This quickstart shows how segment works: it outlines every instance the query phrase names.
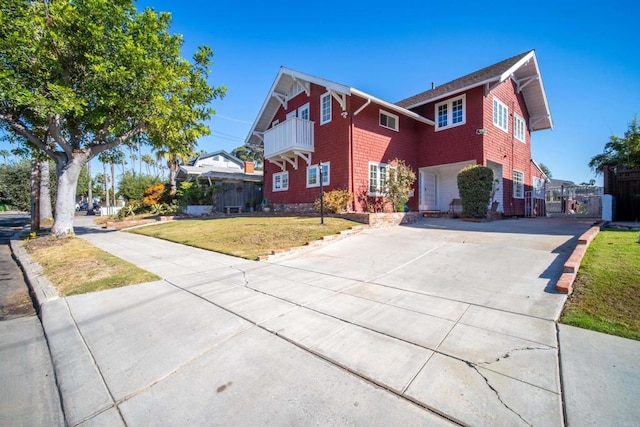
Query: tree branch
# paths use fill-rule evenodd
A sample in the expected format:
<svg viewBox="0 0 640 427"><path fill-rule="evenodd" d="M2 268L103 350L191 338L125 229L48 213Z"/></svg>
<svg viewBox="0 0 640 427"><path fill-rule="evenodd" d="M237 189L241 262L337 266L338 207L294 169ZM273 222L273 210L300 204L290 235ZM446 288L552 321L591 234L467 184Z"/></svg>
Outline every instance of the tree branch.
<svg viewBox="0 0 640 427"><path fill-rule="evenodd" d="M138 134L143 132L147 127L146 123L140 123L117 138L109 142L102 144L97 144L95 139L94 142L89 148L89 158L92 158L104 151L108 150L122 144L123 143L132 137Z"/></svg>
<svg viewBox="0 0 640 427"><path fill-rule="evenodd" d="M0 112L0 119L6 122L13 131L25 138L35 146L40 149L53 159L55 159L55 152L48 147L44 142L37 137L35 135L26 125L12 115L4 112Z"/></svg>
<svg viewBox="0 0 640 427"><path fill-rule="evenodd" d="M57 115L49 121L49 130L52 137L60 146L69 158L70 160L72 157L72 153L73 151L71 146L68 142L63 136L61 132L60 125L60 117Z"/></svg>

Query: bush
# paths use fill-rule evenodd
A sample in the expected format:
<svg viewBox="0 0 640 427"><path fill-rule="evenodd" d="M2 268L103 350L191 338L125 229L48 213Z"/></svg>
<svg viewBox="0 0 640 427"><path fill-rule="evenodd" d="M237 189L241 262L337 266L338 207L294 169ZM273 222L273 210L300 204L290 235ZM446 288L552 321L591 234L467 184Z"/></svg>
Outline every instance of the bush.
<svg viewBox="0 0 640 427"><path fill-rule="evenodd" d="M389 161L388 177L383 187L384 196L391 202L394 212L404 212L406 204L411 196L413 183L417 180L415 173L411 167L407 165L404 161L397 158Z"/></svg>
<svg viewBox="0 0 640 427"><path fill-rule="evenodd" d="M143 206L152 207L159 204L167 202L169 197L168 192L167 186L164 184L156 184L149 187L144 190L144 195L141 201Z"/></svg>
<svg viewBox="0 0 640 427"><path fill-rule="evenodd" d="M324 205L324 210L329 213L343 213L347 211L348 205L351 201L351 194L345 189L338 190L334 190L323 193ZM315 201L315 209L320 213L320 196Z"/></svg>
<svg viewBox="0 0 640 427"><path fill-rule="evenodd" d="M176 196L181 205L209 205L213 203L213 192L215 191L213 187L205 187L193 182L182 182L176 194Z"/></svg>
<svg viewBox="0 0 640 427"><path fill-rule="evenodd" d="M119 194L127 200L140 200L144 197L144 193L146 189L160 183L159 182L158 178L147 175L134 174L134 173L128 171L123 175L118 187Z"/></svg>
<svg viewBox="0 0 640 427"><path fill-rule="evenodd" d="M472 165L464 168L458 173L457 180L458 187L463 209L463 216L478 218L486 218L489 204L494 183L494 175L492 169L479 165Z"/></svg>

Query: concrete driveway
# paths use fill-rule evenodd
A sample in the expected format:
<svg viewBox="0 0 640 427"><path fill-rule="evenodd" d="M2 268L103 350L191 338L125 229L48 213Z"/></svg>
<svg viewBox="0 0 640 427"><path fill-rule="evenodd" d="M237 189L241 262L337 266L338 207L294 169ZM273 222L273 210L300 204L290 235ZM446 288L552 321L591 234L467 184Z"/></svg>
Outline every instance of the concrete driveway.
<svg viewBox="0 0 640 427"><path fill-rule="evenodd" d="M588 229L591 222L541 219L470 223L454 220L425 220L415 225L364 231L354 236L305 252L257 263L122 232L102 232L88 228L76 230L91 243L163 277L159 282L56 300L42 311L69 425L85 421L129 424L220 424L427 425L456 423L474 425L563 425L555 324L566 296L551 291L578 236ZM64 366L71 354L88 368L81 378Z"/></svg>

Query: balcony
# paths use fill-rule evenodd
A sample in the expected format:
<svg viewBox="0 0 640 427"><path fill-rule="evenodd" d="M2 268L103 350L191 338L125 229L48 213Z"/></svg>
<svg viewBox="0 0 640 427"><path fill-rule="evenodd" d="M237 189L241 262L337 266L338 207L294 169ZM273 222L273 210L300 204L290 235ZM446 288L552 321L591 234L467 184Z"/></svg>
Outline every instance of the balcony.
<svg viewBox="0 0 640 427"><path fill-rule="evenodd" d="M264 133L264 155L265 159L281 167L284 172L286 167L286 163L290 163L296 170L298 167L298 158L302 158L309 166L311 162L311 155L314 151L314 133L313 129L314 122L297 118L291 118Z"/></svg>

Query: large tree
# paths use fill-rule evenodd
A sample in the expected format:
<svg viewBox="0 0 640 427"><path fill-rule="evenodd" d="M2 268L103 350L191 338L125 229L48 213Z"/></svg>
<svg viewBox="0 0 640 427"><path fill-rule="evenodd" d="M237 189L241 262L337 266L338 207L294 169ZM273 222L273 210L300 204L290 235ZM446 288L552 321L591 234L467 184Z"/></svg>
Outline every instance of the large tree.
<svg viewBox="0 0 640 427"><path fill-rule="evenodd" d="M628 128L623 137L611 136L609 140L605 145L604 152L593 157L589 164L590 168L598 174L602 173L607 166L616 170L623 169L631 169L640 167L640 127L635 116L629 124Z"/></svg>
<svg viewBox="0 0 640 427"><path fill-rule="evenodd" d="M170 14L147 9L139 13L131 0L1 0L0 5L0 120L55 161L58 189L52 234L61 236L72 233L76 188L82 166L95 156L143 134L153 135L148 141L159 143L162 135L187 135L193 141L207 128L203 123L214 112L207 106L213 98L224 95L225 87L213 88L207 83L212 53L209 47L198 48L192 64L181 57L182 36L169 34ZM39 137L39 130L44 129L50 140Z"/></svg>

